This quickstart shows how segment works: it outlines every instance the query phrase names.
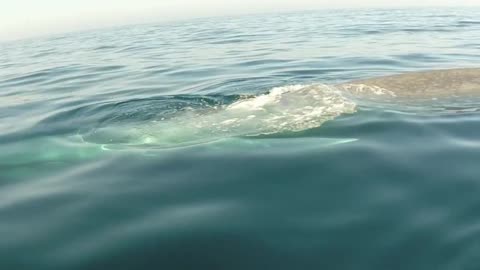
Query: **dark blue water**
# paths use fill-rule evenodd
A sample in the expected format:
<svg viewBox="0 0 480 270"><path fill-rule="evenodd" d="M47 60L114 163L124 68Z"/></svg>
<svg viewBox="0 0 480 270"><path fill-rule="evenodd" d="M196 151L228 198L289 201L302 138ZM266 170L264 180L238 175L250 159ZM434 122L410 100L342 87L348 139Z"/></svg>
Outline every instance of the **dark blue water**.
<svg viewBox="0 0 480 270"><path fill-rule="evenodd" d="M480 60L480 9L345 10L216 18L154 25L140 25L0 44L0 269L480 269L480 114L478 101L457 97L450 101L395 102L381 94L373 100L339 93L328 85L385 75L442 68L478 67Z"/></svg>

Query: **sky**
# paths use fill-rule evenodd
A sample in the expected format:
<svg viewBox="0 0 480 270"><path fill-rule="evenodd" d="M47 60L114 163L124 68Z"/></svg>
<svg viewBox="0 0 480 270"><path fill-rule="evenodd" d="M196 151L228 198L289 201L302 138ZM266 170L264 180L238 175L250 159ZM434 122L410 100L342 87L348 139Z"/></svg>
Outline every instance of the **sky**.
<svg viewBox="0 0 480 270"><path fill-rule="evenodd" d="M234 15L269 12L279 12L299 10L309 10L333 8L386 7L446 6L480 6L480 0L397 0L393 1L381 0L0 0L0 40L12 40L58 33L131 24L157 22L177 20L199 17L225 15Z"/></svg>

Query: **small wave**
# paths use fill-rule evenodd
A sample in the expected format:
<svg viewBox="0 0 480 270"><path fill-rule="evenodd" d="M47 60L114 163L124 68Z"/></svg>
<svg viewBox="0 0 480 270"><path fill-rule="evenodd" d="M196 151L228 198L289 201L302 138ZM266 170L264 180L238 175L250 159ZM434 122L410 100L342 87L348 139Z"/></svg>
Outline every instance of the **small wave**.
<svg viewBox="0 0 480 270"><path fill-rule="evenodd" d="M458 25L480 25L480 21L478 20L460 20L459 22L458 20Z"/></svg>
<svg viewBox="0 0 480 270"><path fill-rule="evenodd" d="M108 50L117 49L117 47L116 46L108 45L104 45L96 47L92 50L98 51L99 50Z"/></svg>

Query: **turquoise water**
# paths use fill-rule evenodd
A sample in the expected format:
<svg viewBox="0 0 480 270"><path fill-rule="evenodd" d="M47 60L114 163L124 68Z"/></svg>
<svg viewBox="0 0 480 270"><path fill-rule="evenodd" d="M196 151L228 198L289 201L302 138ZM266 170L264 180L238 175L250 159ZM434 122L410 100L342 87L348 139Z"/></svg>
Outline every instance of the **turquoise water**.
<svg viewBox="0 0 480 270"><path fill-rule="evenodd" d="M4 43L0 46L0 269L479 269L480 265L480 125L480 100L461 97L439 100L398 102L382 95L370 98L340 93L330 86L352 80L406 72L446 68L477 67L480 62L480 9L340 10L201 19L167 24L140 25Z"/></svg>

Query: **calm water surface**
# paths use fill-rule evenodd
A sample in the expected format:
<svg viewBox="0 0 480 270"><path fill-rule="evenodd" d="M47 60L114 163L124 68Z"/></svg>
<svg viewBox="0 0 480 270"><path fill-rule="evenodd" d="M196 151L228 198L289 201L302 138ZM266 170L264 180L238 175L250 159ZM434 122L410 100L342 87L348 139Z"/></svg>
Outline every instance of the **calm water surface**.
<svg viewBox="0 0 480 270"><path fill-rule="evenodd" d="M480 62L480 9L406 9L398 10L350 10L261 15L125 27L0 44L0 269L421 269L480 269L480 100L459 97L443 100L397 102L381 95L372 100L341 93L327 86L352 80L412 71L478 66Z"/></svg>

